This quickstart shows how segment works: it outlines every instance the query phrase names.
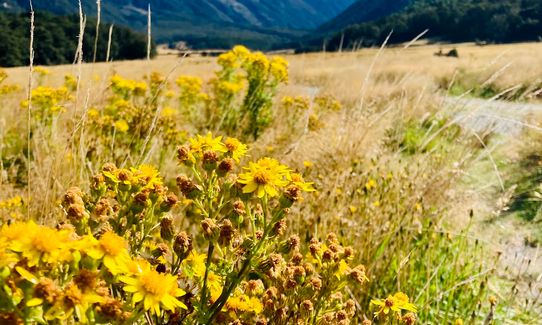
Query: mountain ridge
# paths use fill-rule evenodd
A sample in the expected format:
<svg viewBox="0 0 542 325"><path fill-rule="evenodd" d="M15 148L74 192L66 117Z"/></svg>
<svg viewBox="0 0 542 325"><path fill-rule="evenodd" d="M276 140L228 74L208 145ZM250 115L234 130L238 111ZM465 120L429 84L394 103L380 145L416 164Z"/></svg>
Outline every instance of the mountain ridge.
<svg viewBox="0 0 542 325"><path fill-rule="evenodd" d="M230 47L236 42L241 42L258 47L271 47L293 37L299 36L306 30L314 29L340 13L356 0L160 0L111 0L100 3L103 22L125 25L139 31L145 31L147 22L146 12L149 2L151 7L153 35L159 42L187 41L196 47L204 47L214 42L219 47ZM78 12L77 1L61 0L33 0L34 10L46 10L58 14L72 14ZM21 11L28 10L28 2L24 0L4 0L0 11ZM83 12L89 16L96 16L96 0L82 0Z"/></svg>

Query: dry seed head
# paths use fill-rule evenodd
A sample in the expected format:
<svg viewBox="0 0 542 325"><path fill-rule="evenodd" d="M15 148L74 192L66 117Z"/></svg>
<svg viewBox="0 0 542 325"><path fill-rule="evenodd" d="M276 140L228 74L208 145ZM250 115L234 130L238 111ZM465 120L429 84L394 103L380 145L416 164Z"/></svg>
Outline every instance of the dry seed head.
<svg viewBox="0 0 542 325"><path fill-rule="evenodd" d="M139 204L144 206L146 205L149 198L149 192L147 191L141 191L134 196L134 201Z"/></svg>
<svg viewBox="0 0 542 325"><path fill-rule="evenodd" d="M288 243L291 251L298 251L300 244L300 239L298 235L293 235L288 238Z"/></svg>
<svg viewBox="0 0 542 325"><path fill-rule="evenodd" d="M298 284L296 280L288 278L290 279L286 279L285 284L284 282L284 287L287 289L292 289L296 288Z"/></svg>
<svg viewBox="0 0 542 325"><path fill-rule="evenodd" d="M263 282L260 280L249 280L245 285L245 290L248 295L258 295L263 292L264 288Z"/></svg>
<svg viewBox="0 0 542 325"><path fill-rule="evenodd" d="M292 185L287 187L284 194L286 198L292 202L296 202L300 200L301 196L301 190L296 186Z"/></svg>
<svg viewBox="0 0 542 325"><path fill-rule="evenodd" d="M345 259L347 259L353 256L354 252L353 248L351 247L346 247L345 249L344 247L344 252L343 252L344 254L343 255Z"/></svg>
<svg viewBox="0 0 542 325"><path fill-rule="evenodd" d="M334 233L332 232L327 235L327 242L330 244L339 244L339 241L337 235Z"/></svg>
<svg viewBox="0 0 542 325"><path fill-rule="evenodd" d="M115 164L111 163L107 163L103 165L102 170L103 171L109 172L113 172L117 170L117 168Z"/></svg>
<svg viewBox="0 0 542 325"><path fill-rule="evenodd" d="M232 171L235 165L235 161L231 158L226 158L222 160L218 166L218 171L219 175L223 175L222 176Z"/></svg>
<svg viewBox="0 0 542 325"><path fill-rule="evenodd" d="M80 188L76 187L70 187L66 192L63 198L63 204L67 206L71 205L72 204L84 205L83 199L81 198L85 195L84 194Z"/></svg>
<svg viewBox="0 0 542 325"><path fill-rule="evenodd" d="M220 226L220 228L219 243L224 246L229 246L231 243L235 234L235 230L233 226L233 225L229 219L224 219Z"/></svg>
<svg viewBox="0 0 542 325"><path fill-rule="evenodd" d="M203 164L211 164L209 165L216 164L218 161L218 156L216 152L214 151L205 151L203 154Z"/></svg>
<svg viewBox="0 0 542 325"><path fill-rule="evenodd" d="M402 320L403 323L407 325L412 325L416 323L417 318L415 314L411 312L409 312L403 316L401 320Z"/></svg>
<svg viewBox="0 0 542 325"><path fill-rule="evenodd" d="M129 171L125 169L121 169L118 173L118 179L121 181L130 181L131 177L132 177L132 173Z"/></svg>
<svg viewBox="0 0 542 325"><path fill-rule="evenodd" d="M184 146L179 146L177 149L177 159L182 163L188 160L190 156L190 147L187 145L182 145Z"/></svg>
<svg viewBox="0 0 542 325"><path fill-rule="evenodd" d="M296 253L292 256L291 260L292 264L297 265L299 265L303 260L303 255L299 253Z"/></svg>
<svg viewBox="0 0 542 325"><path fill-rule="evenodd" d="M309 282L310 282L310 286L311 286L313 290L318 291L322 288L322 282L320 278L316 277L312 277Z"/></svg>
<svg viewBox="0 0 542 325"><path fill-rule="evenodd" d="M273 233L278 236L282 236L287 228L286 221L283 219L274 224Z"/></svg>
<svg viewBox="0 0 542 325"><path fill-rule="evenodd" d="M110 321L114 322L118 322L120 323L125 322L130 314L127 314L123 311L121 302L115 299L111 298L107 298L96 307L97 312L104 317Z"/></svg>
<svg viewBox="0 0 542 325"><path fill-rule="evenodd" d="M152 252L152 255L156 258L160 257L164 257L168 255L169 251L169 246L163 243L159 243L156 247Z"/></svg>
<svg viewBox="0 0 542 325"><path fill-rule="evenodd" d="M365 267L362 265L360 265L351 270L350 275L351 278L360 284L363 284L368 281L368 279L366 274Z"/></svg>
<svg viewBox="0 0 542 325"><path fill-rule="evenodd" d="M343 296L341 292L336 292L330 295L330 297L331 300L338 300L338 301L342 300Z"/></svg>
<svg viewBox="0 0 542 325"><path fill-rule="evenodd" d="M264 294L265 296L271 299L275 299L275 301L278 297L278 289L275 287L271 287L267 289Z"/></svg>
<svg viewBox="0 0 542 325"><path fill-rule="evenodd" d="M229 325L243 325L243 323L238 319L236 320L235 320L229 323Z"/></svg>
<svg viewBox="0 0 542 325"><path fill-rule="evenodd" d="M233 203L233 209L236 213L240 215L244 215L246 214L246 210L245 206L243 202L239 200L238 200Z"/></svg>
<svg viewBox="0 0 542 325"><path fill-rule="evenodd" d="M105 198L101 198L97 202L93 212L93 216L100 222L104 222L105 221L109 218L109 214L112 212L112 208L109 201Z"/></svg>
<svg viewBox="0 0 542 325"><path fill-rule="evenodd" d="M340 310L336 312L335 316L338 321L342 321L347 320L348 316L346 312L342 310Z"/></svg>
<svg viewBox="0 0 542 325"><path fill-rule="evenodd" d="M36 285L34 289L34 293L35 297L43 299L48 303L53 304L58 300L62 293L56 284L49 278L42 278Z"/></svg>
<svg viewBox="0 0 542 325"><path fill-rule="evenodd" d="M161 219L160 224L160 234L161 238L167 241L169 241L174 238L173 237L175 232L173 220L171 217L167 216Z"/></svg>
<svg viewBox="0 0 542 325"><path fill-rule="evenodd" d="M185 232L183 231L176 235L174 241L173 245L173 249L175 253L178 257L182 259L186 258L193 248L192 244L192 240L190 236Z"/></svg>
<svg viewBox="0 0 542 325"><path fill-rule="evenodd" d="M185 175L181 175L177 177L176 182L177 180L177 185L179 188L182 194L189 198L193 196L194 192L198 190L198 186L190 179Z"/></svg>
<svg viewBox="0 0 542 325"><path fill-rule="evenodd" d="M333 261L335 258L336 254L332 251L330 249L326 249L328 250L325 250L322 256L322 260L328 262Z"/></svg>
<svg viewBox="0 0 542 325"><path fill-rule="evenodd" d="M306 311L311 312L314 310L314 307L311 301L309 300L304 300L301 304L301 306L302 310Z"/></svg>
<svg viewBox="0 0 542 325"><path fill-rule="evenodd" d="M348 315L352 316L355 314L356 310L356 305L354 300L350 299L346 301L345 306L345 311L346 311Z"/></svg>
<svg viewBox="0 0 542 325"><path fill-rule="evenodd" d="M79 204L71 204L66 211L67 216L69 220L73 223L78 223L82 221L88 214L83 205Z"/></svg>
<svg viewBox="0 0 542 325"><path fill-rule="evenodd" d="M97 285L97 274L94 272L86 269L82 269L78 272L80 273L74 277L74 282L77 286L79 288L83 291L94 291Z"/></svg>
<svg viewBox="0 0 542 325"><path fill-rule="evenodd" d="M83 301L83 295L80 289L73 283L69 283L66 287L64 291L64 302L68 307L72 308L76 306L76 305L80 305Z"/></svg>
<svg viewBox="0 0 542 325"><path fill-rule="evenodd" d="M209 218L207 218L201 221L201 225L203 232L204 235L207 240L213 239L218 229L217 225L216 225L215 221Z"/></svg>

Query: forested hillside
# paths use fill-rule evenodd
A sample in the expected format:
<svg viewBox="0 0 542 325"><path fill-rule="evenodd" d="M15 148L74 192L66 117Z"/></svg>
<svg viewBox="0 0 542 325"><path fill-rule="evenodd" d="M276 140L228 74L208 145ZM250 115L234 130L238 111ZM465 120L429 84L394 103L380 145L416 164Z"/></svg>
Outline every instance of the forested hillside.
<svg viewBox="0 0 542 325"><path fill-rule="evenodd" d="M34 48L35 52L34 63L40 65L73 63L78 42L79 28L79 18L75 16L58 16L47 13L38 12L35 17L35 33ZM29 39L30 19L28 14L14 14L0 13L0 66L7 67L25 65L29 63ZM114 26L112 36L110 59L117 60L145 58L147 49L147 40L144 34L137 33L125 27ZM84 61L93 61L95 35L95 19L87 19L85 34L83 40ZM106 59L109 24L103 24L100 29L96 59L101 62Z"/></svg>
<svg viewBox="0 0 542 325"><path fill-rule="evenodd" d="M305 50L321 50L323 42L327 43L327 48L332 50L339 48L342 38L344 47L361 46L373 46L382 43L390 32L392 33L389 43L395 43L404 42L412 39L427 29L426 37L433 40L452 42L468 42L473 41L497 43L540 40L542 36L542 0L509 0L505 1L473 0L418 0L400 11L385 17L371 21L367 21L363 11L347 11L341 15L348 15L350 20L357 17L361 23L348 26L331 34L323 32L317 35L300 40L296 47Z"/></svg>

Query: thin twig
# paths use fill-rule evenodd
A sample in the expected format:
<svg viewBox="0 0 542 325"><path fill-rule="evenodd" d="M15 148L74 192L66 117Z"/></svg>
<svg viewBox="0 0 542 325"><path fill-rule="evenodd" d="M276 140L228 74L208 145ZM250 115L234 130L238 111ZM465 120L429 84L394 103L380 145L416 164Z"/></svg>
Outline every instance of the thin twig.
<svg viewBox="0 0 542 325"><path fill-rule="evenodd" d="M27 206L27 216L30 220L30 208L29 201L30 203L31 175L30 161L31 153L31 137L32 99L33 77L34 48L34 27L35 17L32 0L29 0L30 10L30 32L29 55L29 73L28 86L27 99L28 103L27 114Z"/></svg>

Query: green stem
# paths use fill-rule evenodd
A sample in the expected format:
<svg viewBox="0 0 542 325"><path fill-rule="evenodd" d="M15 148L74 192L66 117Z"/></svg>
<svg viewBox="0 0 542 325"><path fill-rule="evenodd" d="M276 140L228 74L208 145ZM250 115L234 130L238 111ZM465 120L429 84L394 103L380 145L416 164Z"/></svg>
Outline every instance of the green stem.
<svg viewBox="0 0 542 325"><path fill-rule="evenodd" d="M205 268L206 266L204 277L202 289L201 294L201 299L200 303L201 305L201 309L204 310L206 309L207 301L207 284L210 267L213 252L215 247L213 243L210 243L208 249L208 250L206 262Z"/></svg>

